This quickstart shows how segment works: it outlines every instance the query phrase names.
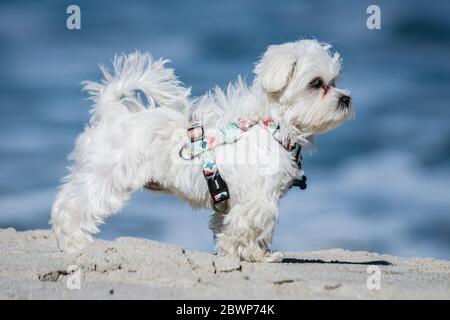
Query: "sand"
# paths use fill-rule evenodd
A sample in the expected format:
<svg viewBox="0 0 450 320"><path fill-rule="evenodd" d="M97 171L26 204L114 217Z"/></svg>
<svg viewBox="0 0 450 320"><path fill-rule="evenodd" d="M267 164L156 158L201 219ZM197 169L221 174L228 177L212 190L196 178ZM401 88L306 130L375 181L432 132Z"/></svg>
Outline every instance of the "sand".
<svg viewBox="0 0 450 320"><path fill-rule="evenodd" d="M176 246L138 238L119 238L113 241L98 240L77 254L63 254L58 251L53 234L48 230L36 230L20 232L11 229L0 229L0 299L7 299L423 299L450 299L450 261L427 258L404 258L360 251L356 252L338 249L310 252L287 252L283 263L246 263L233 258L214 255L210 253L187 250Z"/></svg>

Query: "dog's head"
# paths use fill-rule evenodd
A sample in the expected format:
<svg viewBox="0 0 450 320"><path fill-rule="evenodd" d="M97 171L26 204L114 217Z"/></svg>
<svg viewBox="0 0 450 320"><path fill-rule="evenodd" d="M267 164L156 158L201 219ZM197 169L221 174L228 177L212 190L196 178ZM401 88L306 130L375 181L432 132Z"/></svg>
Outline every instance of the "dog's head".
<svg viewBox="0 0 450 320"><path fill-rule="evenodd" d="M254 72L256 76L254 85L261 87L262 91L281 108L284 119L301 131L314 134L326 131L334 128L352 115L350 92L346 90L336 88L335 85L341 69L341 61L339 53L330 53L331 45L319 43L315 40L300 40L295 42L269 46L263 57L256 66Z"/></svg>

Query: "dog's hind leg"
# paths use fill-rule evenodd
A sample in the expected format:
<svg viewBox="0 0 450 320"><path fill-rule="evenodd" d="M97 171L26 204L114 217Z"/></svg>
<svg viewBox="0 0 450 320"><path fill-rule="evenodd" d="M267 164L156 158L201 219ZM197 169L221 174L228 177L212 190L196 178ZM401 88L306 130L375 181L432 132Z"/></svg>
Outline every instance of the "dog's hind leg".
<svg viewBox="0 0 450 320"><path fill-rule="evenodd" d="M60 249L67 252L74 252L79 250L85 245L93 240L95 234L99 231L98 227L108 216L113 214L120 210L128 200L132 190L123 189L114 185L113 181L113 177L106 175L100 175L92 172L74 171L66 178L67 182L63 185L55 200L52 210L51 221Z"/></svg>

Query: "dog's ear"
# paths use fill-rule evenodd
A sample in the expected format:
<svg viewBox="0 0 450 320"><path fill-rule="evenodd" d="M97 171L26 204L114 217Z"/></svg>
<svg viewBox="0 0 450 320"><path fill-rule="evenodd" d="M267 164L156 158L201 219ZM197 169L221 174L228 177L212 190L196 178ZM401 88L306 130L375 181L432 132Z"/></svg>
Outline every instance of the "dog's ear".
<svg viewBox="0 0 450 320"><path fill-rule="evenodd" d="M297 59L293 52L293 48L287 44L281 45L273 45L269 46L263 57L255 67L254 72L259 79L260 82L265 91L272 96L281 93L287 86L294 70L295 70Z"/></svg>

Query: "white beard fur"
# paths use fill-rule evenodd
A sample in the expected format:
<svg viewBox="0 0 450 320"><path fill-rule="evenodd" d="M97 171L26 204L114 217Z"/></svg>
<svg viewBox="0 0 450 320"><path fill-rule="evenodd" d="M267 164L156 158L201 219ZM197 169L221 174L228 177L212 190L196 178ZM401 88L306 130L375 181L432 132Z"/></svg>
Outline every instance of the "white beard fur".
<svg viewBox="0 0 450 320"><path fill-rule="evenodd" d="M329 82L340 73L340 55L330 53L331 46L312 40L302 40L270 47L255 68L256 78L249 88L240 78L223 92L219 87L197 99L190 99L190 89L184 88L171 69L165 67L166 60L154 60L150 55L137 52L114 58L114 74L102 67L105 80L98 82L86 81L84 89L89 92L94 103L89 124L77 139L75 149L68 158L73 161L69 175L65 178L52 208L51 221L60 249L67 252L77 251L92 240L106 218L122 209L134 191L140 190L146 185L155 190L173 194L195 207L212 208L212 201L200 164L195 161L184 160L179 157L179 150L189 142L187 132L190 114L201 120L206 129L217 129L240 118L257 116L261 119L271 116L281 127L280 133L283 140L292 139L306 146L313 135L334 128L352 114L350 106L347 110L337 107L339 97L349 92L331 87L327 93L308 88L309 80L318 76ZM281 261L283 254L269 251L274 227L278 219L278 201L288 190L293 180L301 175L290 153L277 142L269 147L261 142L267 140L267 131L256 125L234 144L221 145L215 148L215 158L221 175L228 185L230 196L228 214L213 213L210 224L218 253L234 255L243 260L274 262ZM273 164L269 170L263 165L229 161L243 155L258 154ZM147 105L136 95L136 91L143 93L148 101Z"/></svg>

